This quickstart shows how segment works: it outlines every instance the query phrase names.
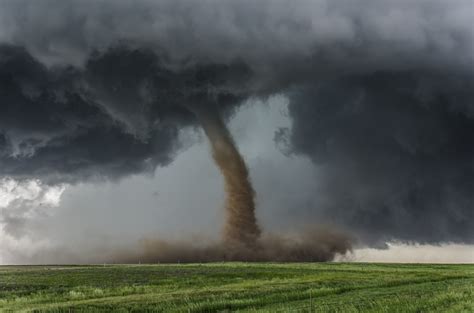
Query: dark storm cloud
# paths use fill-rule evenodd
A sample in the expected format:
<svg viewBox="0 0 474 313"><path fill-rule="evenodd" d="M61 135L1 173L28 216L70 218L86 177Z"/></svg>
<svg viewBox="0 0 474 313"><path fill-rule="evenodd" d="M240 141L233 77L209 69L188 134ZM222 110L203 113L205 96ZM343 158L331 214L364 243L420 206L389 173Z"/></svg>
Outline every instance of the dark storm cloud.
<svg viewBox="0 0 474 313"><path fill-rule="evenodd" d="M279 93L289 95L293 129L278 134L287 139L290 152L308 155L321 169L326 201L322 206L329 219L344 223L373 240L392 238L426 241L472 241L473 141L473 68L474 56L473 5L471 0L370 1L282 1L146 1L49 1L0 0L0 175L16 177L38 177L50 182L74 182L95 177L118 178L132 173L145 172L170 162L179 147L178 134L182 127L194 125L194 118L187 106L218 103L228 115L245 98Z"/></svg>
<svg viewBox="0 0 474 313"><path fill-rule="evenodd" d="M351 0L300 0L289 2L285 0L265 0L257 2L250 0L207 0L198 2L185 0L162 0L114 1L72 0L67 2L56 0L37 1L23 0L1 0L0 5L0 42L23 46L44 64L66 64L83 65L93 51L106 49L120 41L132 47L146 47L158 52L166 51L172 63L186 59L195 62L227 63L237 58L264 72L280 75L268 75L267 79L287 82L299 78L303 71L312 76L326 67L343 71L417 67L462 68L473 62L472 0L455 0L448 2L441 0L359 1L356 6Z"/></svg>
<svg viewBox="0 0 474 313"><path fill-rule="evenodd" d="M346 224L372 241L381 242L392 239L413 240L430 242L447 240L473 242L474 238L473 188L474 183L474 80L472 76L447 76L443 73L431 74L415 72L377 72L369 74L344 77L310 85L295 93L291 98L289 112L295 123L288 139L293 152L308 155L321 168L321 179L325 182L322 193L329 199L322 207L327 217Z"/></svg>
<svg viewBox="0 0 474 313"><path fill-rule="evenodd" d="M180 72L173 72L162 67L158 57L149 51L131 50L121 47L111 48L102 54L91 55L84 68L64 67L46 68L20 47L4 45L0 47L0 126L2 151L0 161L2 175L14 177L39 177L52 183L71 182L88 178L118 178L128 174L153 170L158 165L165 165L170 162L178 147L177 138L179 128L194 124L194 117L185 106L200 105L203 99L220 102L224 106L231 107L239 97L224 90L227 83L250 75L245 67L237 63L229 65L206 65L194 66ZM211 92L213 100L209 100Z"/></svg>

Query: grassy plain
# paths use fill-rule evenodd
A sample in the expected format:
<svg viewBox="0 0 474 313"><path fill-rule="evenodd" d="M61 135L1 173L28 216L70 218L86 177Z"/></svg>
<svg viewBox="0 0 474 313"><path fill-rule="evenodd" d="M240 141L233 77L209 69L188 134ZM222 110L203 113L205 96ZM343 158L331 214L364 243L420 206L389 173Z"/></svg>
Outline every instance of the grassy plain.
<svg viewBox="0 0 474 313"><path fill-rule="evenodd" d="M212 263L206 264L111 265L79 266L0 266L0 312L204 312L427 312L474 312L474 265L428 265L337 263Z"/></svg>

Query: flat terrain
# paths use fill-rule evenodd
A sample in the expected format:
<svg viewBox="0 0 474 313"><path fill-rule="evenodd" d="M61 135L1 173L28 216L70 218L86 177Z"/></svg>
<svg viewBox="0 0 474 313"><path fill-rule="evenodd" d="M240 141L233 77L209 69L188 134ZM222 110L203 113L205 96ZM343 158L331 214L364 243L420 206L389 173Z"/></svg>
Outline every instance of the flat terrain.
<svg viewBox="0 0 474 313"><path fill-rule="evenodd" d="M69 266L0 266L0 312L20 312L25 311L50 312L223 312L233 311L246 312L311 312L356 312L474 312L474 265L416 265L337 263L288 263L284 264L268 263L214 263L208 264Z"/></svg>

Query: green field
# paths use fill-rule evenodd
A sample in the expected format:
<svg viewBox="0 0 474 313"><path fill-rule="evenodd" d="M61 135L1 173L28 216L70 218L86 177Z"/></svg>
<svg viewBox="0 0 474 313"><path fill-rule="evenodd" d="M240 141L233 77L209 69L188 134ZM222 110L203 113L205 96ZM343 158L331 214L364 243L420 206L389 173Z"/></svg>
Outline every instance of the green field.
<svg viewBox="0 0 474 313"><path fill-rule="evenodd" d="M210 264L71 266L0 266L0 312L34 311L39 312L227 312L231 311L250 312L474 312L474 265L416 265L337 263L214 263Z"/></svg>

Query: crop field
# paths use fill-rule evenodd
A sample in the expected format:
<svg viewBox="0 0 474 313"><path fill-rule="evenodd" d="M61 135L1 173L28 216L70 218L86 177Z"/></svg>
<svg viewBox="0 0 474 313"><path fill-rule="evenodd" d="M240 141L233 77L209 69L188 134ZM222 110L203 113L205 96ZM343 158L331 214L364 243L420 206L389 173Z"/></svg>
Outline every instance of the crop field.
<svg viewBox="0 0 474 313"><path fill-rule="evenodd" d="M433 265L334 263L212 263L204 264L109 265L77 266L0 266L0 312L231 312L235 311L242 312L474 312L474 265Z"/></svg>

